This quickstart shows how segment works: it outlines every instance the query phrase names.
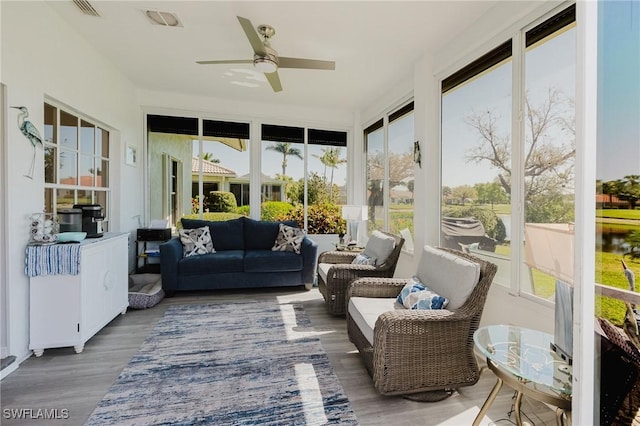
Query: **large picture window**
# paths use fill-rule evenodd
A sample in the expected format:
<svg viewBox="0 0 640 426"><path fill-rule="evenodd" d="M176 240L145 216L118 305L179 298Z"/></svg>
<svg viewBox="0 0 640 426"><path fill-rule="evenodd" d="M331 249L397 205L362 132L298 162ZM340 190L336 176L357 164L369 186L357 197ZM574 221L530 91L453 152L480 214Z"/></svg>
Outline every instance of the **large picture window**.
<svg viewBox="0 0 640 426"><path fill-rule="evenodd" d="M368 225L369 231L376 229L398 234L403 230L407 230L413 236L414 189L415 175L414 148L414 125L413 102L410 102L367 127L364 131L365 154L367 163L366 178L367 185Z"/></svg>
<svg viewBox="0 0 640 426"><path fill-rule="evenodd" d="M74 204L101 204L105 217L103 227L108 231L110 182L110 148L109 131L89 118L70 112L63 107L49 103L44 103L44 140L45 212L57 213L61 209L72 208Z"/></svg>
<svg viewBox="0 0 640 426"><path fill-rule="evenodd" d="M519 292L550 300L554 294L555 279L525 264L525 224L560 224L569 227L573 220L575 136L574 126L575 46L575 5L517 35L515 39L522 40L522 46L510 39L442 81L442 160L441 245L468 251L499 265L494 282ZM523 69L514 69L513 56L522 57ZM519 265L516 271L511 265Z"/></svg>

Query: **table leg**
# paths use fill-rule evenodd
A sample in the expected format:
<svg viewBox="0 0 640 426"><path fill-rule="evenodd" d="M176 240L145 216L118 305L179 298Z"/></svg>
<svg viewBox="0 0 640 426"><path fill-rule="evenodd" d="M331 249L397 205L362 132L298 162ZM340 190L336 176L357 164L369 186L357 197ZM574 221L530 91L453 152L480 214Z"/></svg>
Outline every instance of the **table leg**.
<svg viewBox="0 0 640 426"><path fill-rule="evenodd" d="M496 383L490 393L483 405L480 411L473 422L473 426L478 426L486 414L488 410L494 401L501 388L503 383L502 379L498 378Z"/></svg>
<svg viewBox="0 0 640 426"><path fill-rule="evenodd" d="M559 426L564 426L565 422L564 421L564 415L567 414L568 421L570 417L568 412L566 412L561 408L558 407L555 412L556 414L556 425ZM570 421L568 423L570 426Z"/></svg>
<svg viewBox="0 0 640 426"><path fill-rule="evenodd" d="M521 403L523 395L523 393L519 391L517 391L516 398L514 405L515 409L515 414L516 422L517 426L522 426L521 411Z"/></svg>

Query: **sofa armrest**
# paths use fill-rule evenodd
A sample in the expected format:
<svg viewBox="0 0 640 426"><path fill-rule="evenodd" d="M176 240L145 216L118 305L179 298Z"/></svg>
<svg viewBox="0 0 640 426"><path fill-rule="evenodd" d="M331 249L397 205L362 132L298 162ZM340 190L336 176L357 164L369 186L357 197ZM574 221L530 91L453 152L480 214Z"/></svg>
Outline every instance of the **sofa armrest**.
<svg viewBox="0 0 640 426"><path fill-rule="evenodd" d="M160 253L160 259L162 282L162 286L166 293L170 295L172 293L178 288L178 263L183 257L183 248L179 238L175 237L159 245Z"/></svg>
<svg viewBox="0 0 640 426"><path fill-rule="evenodd" d="M312 284L314 281L317 265L317 258L318 244L314 241L308 238L309 237L304 237L301 246L301 254L303 257L303 267L302 276L303 284Z"/></svg>

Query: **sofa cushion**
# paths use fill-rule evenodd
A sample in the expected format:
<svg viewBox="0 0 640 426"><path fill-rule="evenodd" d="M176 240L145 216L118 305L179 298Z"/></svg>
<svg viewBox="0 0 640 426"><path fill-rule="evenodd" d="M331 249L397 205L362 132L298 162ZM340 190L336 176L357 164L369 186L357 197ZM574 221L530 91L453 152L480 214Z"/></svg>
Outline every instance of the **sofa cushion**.
<svg viewBox="0 0 640 426"><path fill-rule="evenodd" d="M363 253L372 258L376 259L375 265L377 266L385 263L390 254L393 252L395 245L395 240L394 238L379 231L374 230L368 240Z"/></svg>
<svg viewBox="0 0 640 426"><path fill-rule="evenodd" d="M203 226L204 227L189 229L180 229L179 232L180 238L183 248L183 256L186 257L211 253L215 252L210 235L209 227Z"/></svg>
<svg viewBox="0 0 640 426"><path fill-rule="evenodd" d="M456 310L464 304L478 282L480 275L480 265L449 252L437 249L430 246L425 246L418 266L417 277L420 281L430 287L433 291L442 296L446 297L449 301L447 308L450 310Z"/></svg>
<svg viewBox="0 0 640 426"><path fill-rule="evenodd" d="M281 223L279 226L279 230L277 237L271 251L285 251L294 252L300 255L302 242L305 236L304 232L298 228L289 226Z"/></svg>
<svg viewBox="0 0 640 426"><path fill-rule="evenodd" d="M270 250L246 250L244 260L244 272L284 272L299 271L303 269L303 258L295 253L286 251L278 252L274 252Z"/></svg>
<svg viewBox="0 0 640 426"><path fill-rule="evenodd" d="M426 310L439 309L444 309L447 305L449 301L446 298L439 295L419 281L418 277L412 277L403 288L397 298L398 303L403 305L406 309L422 309Z"/></svg>
<svg viewBox="0 0 640 426"><path fill-rule="evenodd" d="M224 250L213 253L198 256L186 257L180 260L178 267L179 269L179 274L186 275L203 275L217 273L243 272L243 267L244 251L240 250Z"/></svg>
<svg viewBox="0 0 640 426"><path fill-rule="evenodd" d="M225 221L207 221L196 219L181 218L181 222L184 229L198 228L204 226L209 226L211 237L213 244L215 250L244 250L244 240L243 225L246 218L242 217Z"/></svg>
<svg viewBox="0 0 640 426"><path fill-rule="evenodd" d="M285 221L281 222L273 221L260 221L248 218L245 218L244 227L244 245L246 250L252 250L256 249L261 250L271 250L278 235L280 223L297 228L298 226L297 221Z"/></svg>
<svg viewBox="0 0 640 426"><path fill-rule="evenodd" d="M394 310L404 310L405 308L397 302L396 298L378 298L352 297L349 300L348 311L353 320L370 344L373 345L375 323L377 319L382 313Z"/></svg>

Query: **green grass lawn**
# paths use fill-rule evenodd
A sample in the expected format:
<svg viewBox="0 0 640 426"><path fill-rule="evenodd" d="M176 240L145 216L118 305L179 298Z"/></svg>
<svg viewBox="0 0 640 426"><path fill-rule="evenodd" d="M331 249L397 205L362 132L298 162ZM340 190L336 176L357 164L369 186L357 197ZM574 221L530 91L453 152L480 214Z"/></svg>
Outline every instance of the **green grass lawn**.
<svg viewBox="0 0 640 426"><path fill-rule="evenodd" d="M596 209L596 217L608 218L621 219L625 219L640 220L640 210L638 209L633 210L627 209Z"/></svg>

